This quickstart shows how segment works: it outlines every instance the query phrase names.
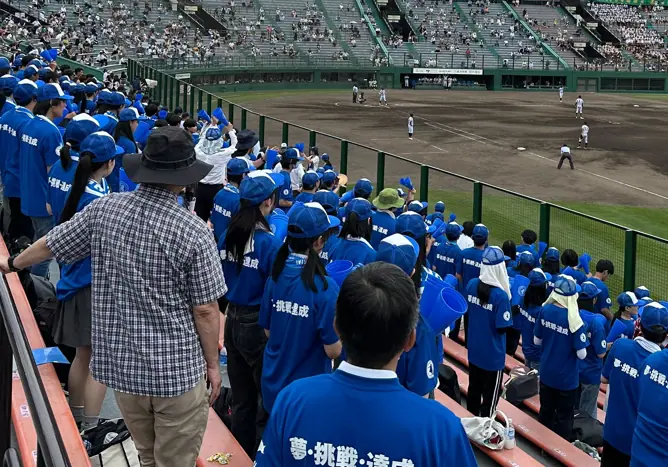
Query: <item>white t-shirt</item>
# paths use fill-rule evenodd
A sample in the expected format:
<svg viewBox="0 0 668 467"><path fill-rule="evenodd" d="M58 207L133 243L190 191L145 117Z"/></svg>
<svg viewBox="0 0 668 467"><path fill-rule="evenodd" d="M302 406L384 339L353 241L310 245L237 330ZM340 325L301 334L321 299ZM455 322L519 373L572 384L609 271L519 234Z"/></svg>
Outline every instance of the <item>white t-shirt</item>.
<svg viewBox="0 0 668 467"><path fill-rule="evenodd" d="M588 134L589 129L588 125L584 124L582 126L582 133L581 131L582 136L587 136Z"/></svg>
<svg viewBox="0 0 668 467"><path fill-rule="evenodd" d="M413 117L409 117L408 120L408 130L411 134L413 132L414 126L414 122Z"/></svg>
<svg viewBox="0 0 668 467"><path fill-rule="evenodd" d="M473 240L469 236L462 234L457 241L457 244L461 250L475 246Z"/></svg>
<svg viewBox="0 0 668 467"><path fill-rule="evenodd" d="M576 100L576 107L578 108L582 108L583 106L583 99L579 98L577 99Z"/></svg>
<svg viewBox="0 0 668 467"><path fill-rule="evenodd" d="M353 86L353 93L358 93L358 88L357 86Z"/></svg>
<svg viewBox="0 0 668 467"><path fill-rule="evenodd" d="M563 146L561 149L561 154L570 154L570 148L567 146Z"/></svg>
<svg viewBox="0 0 668 467"><path fill-rule="evenodd" d="M237 138L235 130L229 130L230 142L230 147L222 149L222 139L220 139L221 150L212 154L208 154L202 151L202 146L207 143L205 137L200 138L200 143L194 148L198 159L213 165L211 171L199 182L205 184L223 184L226 180L226 173L227 165L232 156L236 151Z"/></svg>
<svg viewBox="0 0 668 467"><path fill-rule="evenodd" d="M565 88L561 87L559 89L559 94L562 95L563 95L564 89Z"/></svg>
<svg viewBox="0 0 668 467"><path fill-rule="evenodd" d="M320 156L315 155L311 156L311 161L309 165L310 166L310 170L317 170L319 167L319 157Z"/></svg>

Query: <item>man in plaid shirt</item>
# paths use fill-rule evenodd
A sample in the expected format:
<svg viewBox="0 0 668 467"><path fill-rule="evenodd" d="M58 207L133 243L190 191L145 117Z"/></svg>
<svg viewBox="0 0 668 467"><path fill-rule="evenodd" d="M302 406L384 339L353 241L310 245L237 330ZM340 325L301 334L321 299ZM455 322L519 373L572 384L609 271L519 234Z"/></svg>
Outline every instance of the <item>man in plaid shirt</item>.
<svg viewBox="0 0 668 467"><path fill-rule="evenodd" d="M92 377L115 391L116 400L138 449L143 466L194 466L200 448L208 417L208 407L219 395L221 384L218 347L220 317L217 301L227 290L213 237L204 222L178 205L176 196L184 186L197 182L209 172L212 166L196 160L192 138L178 127L166 127L151 132L144 154L125 155L124 168L132 180L142 185L134 192L113 194L92 203L69 221L58 226L20 255L0 258L0 269L4 272L16 271L54 256L61 263L72 263L90 256L92 260Z"/></svg>

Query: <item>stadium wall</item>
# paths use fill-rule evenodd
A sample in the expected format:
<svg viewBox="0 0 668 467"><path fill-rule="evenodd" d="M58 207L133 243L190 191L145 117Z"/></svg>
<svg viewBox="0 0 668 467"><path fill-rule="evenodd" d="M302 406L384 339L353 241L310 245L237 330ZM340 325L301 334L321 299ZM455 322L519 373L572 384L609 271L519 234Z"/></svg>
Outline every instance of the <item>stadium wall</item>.
<svg viewBox="0 0 668 467"><path fill-rule="evenodd" d="M251 129L258 132L261 144L277 144L278 133L282 142L288 142L292 139L308 137L309 146L320 144L339 151L328 150L332 163L351 180L355 180L357 175L348 171L348 157L362 158L371 163L376 160L376 178L372 181L378 193L386 186L396 186L400 175L410 174L422 200L432 203L442 198L461 220L472 219L475 223L484 222L490 229L492 243L516 238L523 229L529 228L539 233L539 240L560 249L573 248L580 253L587 252L595 259L608 258L615 264L616 275L611 276L609 284L613 291L633 290L638 283L647 286L655 299L668 297L668 277L664 274L668 266L668 240L635 230L563 207L412 160L334 135L327 134L269 116L259 114L211 93L202 88L130 59L128 66L129 76L140 76L155 81L156 85L150 91L151 96L172 108L179 106L193 115L202 107L210 112L214 107L222 107L238 129L246 129L251 119ZM272 140L264 139L272 128Z"/></svg>
<svg viewBox="0 0 668 467"><path fill-rule="evenodd" d="M342 64L340 68L296 67L272 67L254 68L246 66L237 67L233 66L188 67L168 66L154 61L142 62L144 66L164 71L196 86L203 87L213 93L245 91L259 89L325 89L350 88L354 82L363 87L365 82L375 81L378 85L389 89L404 87L405 77L418 81L416 89L440 87L434 84L420 84L420 78L435 78L445 75L456 77L460 84L456 89L492 90L496 91L524 89L528 91L552 90L563 84L568 92L605 92L664 93L668 91L668 74L651 72L597 71L580 71L572 68L538 69L513 68L512 62L507 68L459 69L451 67L437 68L390 67L376 69L372 68L350 68Z"/></svg>

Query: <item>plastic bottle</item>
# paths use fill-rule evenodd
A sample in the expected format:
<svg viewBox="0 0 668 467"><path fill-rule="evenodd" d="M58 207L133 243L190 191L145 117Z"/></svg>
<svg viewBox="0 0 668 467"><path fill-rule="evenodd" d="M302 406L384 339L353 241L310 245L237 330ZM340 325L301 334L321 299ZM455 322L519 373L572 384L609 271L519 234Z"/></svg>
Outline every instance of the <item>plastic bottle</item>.
<svg viewBox="0 0 668 467"><path fill-rule="evenodd" d="M508 420L507 439L505 440L504 447L506 449L513 449L516 445L515 435L515 431L514 427L512 423L512 419L509 418Z"/></svg>
<svg viewBox="0 0 668 467"><path fill-rule="evenodd" d="M227 366L227 356L226 349L222 347L220 354L219 360L221 373L222 387L227 388L231 387L229 379L228 371Z"/></svg>

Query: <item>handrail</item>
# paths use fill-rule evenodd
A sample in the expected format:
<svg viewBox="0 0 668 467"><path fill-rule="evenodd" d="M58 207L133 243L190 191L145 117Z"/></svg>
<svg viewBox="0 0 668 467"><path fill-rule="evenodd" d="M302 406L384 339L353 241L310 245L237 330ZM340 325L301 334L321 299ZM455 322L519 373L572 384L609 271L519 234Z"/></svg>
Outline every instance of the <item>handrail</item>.
<svg viewBox="0 0 668 467"><path fill-rule="evenodd" d="M38 456L41 452L46 467L67 467L71 466L62 438L58 430L55 418L50 405L41 379L38 375L38 370L32 352L9 291L5 277L0 280L0 312L4 324L3 329L12 351L2 353L0 358L4 360L3 364L11 364L12 355L17 367L35 425L38 441ZM9 429L10 418L8 414L3 414L2 430ZM2 446L5 450L10 446ZM7 383L11 385L11 380Z"/></svg>
<svg viewBox="0 0 668 467"><path fill-rule="evenodd" d="M366 13L360 0L355 0L355 5L356 3L358 9L369 29L372 36L380 47L382 51L388 59L389 65L394 65L394 61L391 57L385 45L381 39L377 35L371 24L367 14Z"/></svg>

